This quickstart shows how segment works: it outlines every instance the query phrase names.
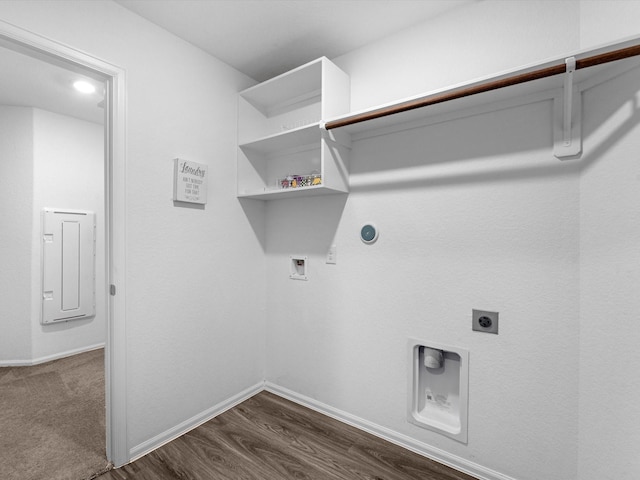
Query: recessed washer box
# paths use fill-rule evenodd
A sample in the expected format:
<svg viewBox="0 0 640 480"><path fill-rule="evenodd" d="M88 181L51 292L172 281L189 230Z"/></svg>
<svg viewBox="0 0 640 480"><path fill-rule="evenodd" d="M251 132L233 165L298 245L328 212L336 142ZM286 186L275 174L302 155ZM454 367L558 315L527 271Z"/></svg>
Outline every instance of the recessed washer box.
<svg viewBox="0 0 640 480"><path fill-rule="evenodd" d="M468 433L468 371L469 353L467 349L445 345L430 341L411 339L409 343L410 363L408 389L408 421L413 424L442 434L463 443L467 443ZM432 368L426 365L433 365L429 360L425 361L425 352L429 352L436 350L442 351L442 361L440 367Z"/></svg>
<svg viewBox="0 0 640 480"><path fill-rule="evenodd" d="M290 279L299 280L308 280L307 275L307 266L308 257L299 255L291 255L290 258Z"/></svg>

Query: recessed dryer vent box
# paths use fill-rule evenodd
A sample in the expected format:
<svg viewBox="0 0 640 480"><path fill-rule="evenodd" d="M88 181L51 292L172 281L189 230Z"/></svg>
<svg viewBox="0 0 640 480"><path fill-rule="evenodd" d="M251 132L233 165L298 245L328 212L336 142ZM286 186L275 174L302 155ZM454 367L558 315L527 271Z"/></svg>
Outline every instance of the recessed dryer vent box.
<svg viewBox="0 0 640 480"><path fill-rule="evenodd" d="M308 256L290 256L290 278L297 280L307 280L307 264Z"/></svg>

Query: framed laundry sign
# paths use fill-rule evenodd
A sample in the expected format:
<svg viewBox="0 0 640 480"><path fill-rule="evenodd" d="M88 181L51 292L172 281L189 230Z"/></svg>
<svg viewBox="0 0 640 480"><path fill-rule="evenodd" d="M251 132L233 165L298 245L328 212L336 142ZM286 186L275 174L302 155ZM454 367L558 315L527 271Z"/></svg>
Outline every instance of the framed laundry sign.
<svg viewBox="0 0 640 480"><path fill-rule="evenodd" d="M193 162L178 158L174 159L174 201L186 202L200 204L206 204L207 198L207 190L208 176L207 172L208 166L204 164Z"/></svg>

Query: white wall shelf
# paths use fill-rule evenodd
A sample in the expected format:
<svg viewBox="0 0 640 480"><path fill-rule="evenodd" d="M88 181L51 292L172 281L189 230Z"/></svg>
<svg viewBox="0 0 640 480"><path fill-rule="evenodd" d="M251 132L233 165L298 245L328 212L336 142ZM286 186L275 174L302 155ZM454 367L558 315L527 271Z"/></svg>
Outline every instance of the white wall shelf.
<svg viewBox="0 0 640 480"><path fill-rule="evenodd" d="M565 57L553 59L511 70L367 109L328 119L323 126L331 132L342 132L351 136L352 141L456 118L509 107L519 104L548 100L554 101L553 129L554 133L554 154L559 158L574 158L581 153L581 93L586 90L640 64L640 37L635 37L624 41L613 43L599 48L581 51ZM578 70L572 71L569 77L565 70L565 61L578 61ZM552 76L542 76L546 70Z"/></svg>
<svg viewBox="0 0 640 480"><path fill-rule="evenodd" d="M284 133L277 133L253 140L239 145L244 151L252 151L259 154L270 155L278 152L285 151L304 145L310 145L320 141L321 137L321 131L317 122L310 125L304 126L290 130Z"/></svg>
<svg viewBox="0 0 640 480"><path fill-rule="evenodd" d="M340 134L329 134L320 127L324 118L343 114L349 111L350 86L349 77L324 56L296 69L245 90L239 94L239 116L237 164L238 178L237 197L267 200L300 196L348 192L348 151L350 146L348 136ZM321 184L292 188L282 188L279 180L290 175L306 176L314 173L321 178Z"/></svg>

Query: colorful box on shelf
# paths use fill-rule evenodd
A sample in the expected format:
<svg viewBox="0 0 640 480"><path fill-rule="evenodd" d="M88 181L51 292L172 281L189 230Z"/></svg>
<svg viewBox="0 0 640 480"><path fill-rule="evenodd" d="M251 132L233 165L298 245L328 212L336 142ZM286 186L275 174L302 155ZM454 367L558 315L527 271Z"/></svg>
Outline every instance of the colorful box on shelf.
<svg viewBox="0 0 640 480"><path fill-rule="evenodd" d="M322 178L320 174L311 174L307 175L288 175L278 180L278 186L283 189L305 187L321 185L322 183Z"/></svg>

